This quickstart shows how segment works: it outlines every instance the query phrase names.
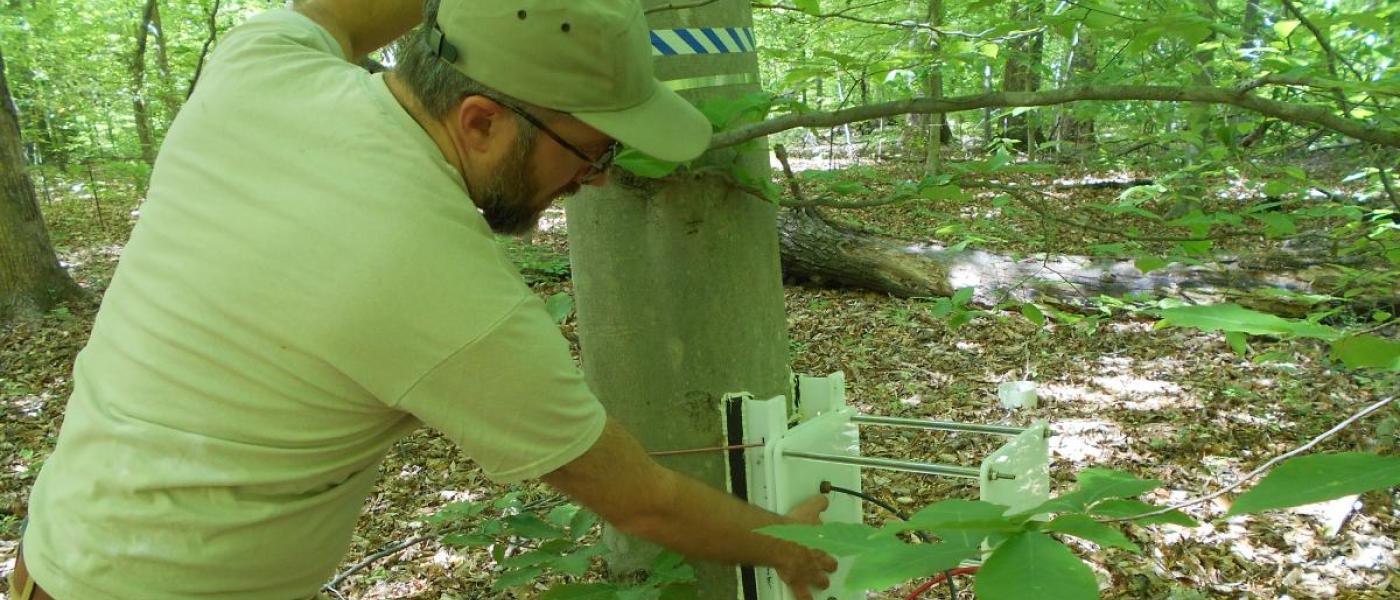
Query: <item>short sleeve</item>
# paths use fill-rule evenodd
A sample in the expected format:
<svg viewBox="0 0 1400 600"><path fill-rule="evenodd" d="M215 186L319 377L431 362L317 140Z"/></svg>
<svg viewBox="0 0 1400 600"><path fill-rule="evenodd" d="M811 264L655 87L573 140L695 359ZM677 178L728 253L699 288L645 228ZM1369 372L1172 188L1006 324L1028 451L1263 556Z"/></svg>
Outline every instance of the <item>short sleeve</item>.
<svg viewBox="0 0 1400 600"><path fill-rule="evenodd" d="M588 388L568 351L568 346L538 297L530 295L480 338L464 346L428 372L402 396L396 405L450 438L495 481L510 482L536 478L560 468L588 450L599 438L606 422L605 410Z"/></svg>

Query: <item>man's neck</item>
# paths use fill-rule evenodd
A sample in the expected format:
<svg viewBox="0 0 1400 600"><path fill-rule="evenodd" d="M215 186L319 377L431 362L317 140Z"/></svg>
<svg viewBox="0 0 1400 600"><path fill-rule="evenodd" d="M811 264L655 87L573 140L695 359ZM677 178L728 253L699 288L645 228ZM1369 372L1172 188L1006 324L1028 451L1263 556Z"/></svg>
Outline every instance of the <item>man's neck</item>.
<svg viewBox="0 0 1400 600"><path fill-rule="evenodd" d="M465 165L461 164L459 155L455 150L455 146L444 125L428 113L395 72L390 71L384 74L386 84L394 97L403 108L420 126L437 145L445 160L450 164L460 173L465 173Z"/></svg>

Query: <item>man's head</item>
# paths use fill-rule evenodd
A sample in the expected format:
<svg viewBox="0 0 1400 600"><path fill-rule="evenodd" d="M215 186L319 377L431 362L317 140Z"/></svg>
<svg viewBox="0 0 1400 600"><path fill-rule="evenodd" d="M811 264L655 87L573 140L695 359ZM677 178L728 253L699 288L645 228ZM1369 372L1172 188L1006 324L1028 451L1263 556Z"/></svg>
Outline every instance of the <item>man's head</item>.
<svg viewBox="0 0 1400 600"><path fill-rule="evenodd" d="M586 184L602 185L619 141L648 154L675 161L692 160L707 147L710 129L703 115L653 79L646 26L637 0L522 0L482 2L470 0L426 0L424 27L406 37L397 47L395 72L429 117L444 127L471 194L494 231L519 234L533 228L539 215L554 198L570 195Z"/></svg>

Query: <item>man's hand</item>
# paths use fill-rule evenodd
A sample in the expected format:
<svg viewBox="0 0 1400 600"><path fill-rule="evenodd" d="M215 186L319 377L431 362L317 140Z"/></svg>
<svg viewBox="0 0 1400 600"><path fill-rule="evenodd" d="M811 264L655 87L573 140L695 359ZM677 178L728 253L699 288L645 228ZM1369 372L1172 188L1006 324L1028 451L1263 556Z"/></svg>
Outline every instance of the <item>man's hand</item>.
<svg viewBox="0 0 1400 600"><path fill-rule="evenodd" d="M837 564L833 558L823 552L803 547L798 547L788 563L775 568L781 578L792 590L798 600L812 600L811 588L824 589L829 587L828 573L835 571ZM787 517L802 524L816 525L821 523L819 516L830 504L825 495L814 495L796 506L787 513Z"/></svg>
<svg viewBox="0 0 1400 600"><path fill-rule="evenodd" d="M819 513L827 507L824 496L807 500L784 517L745 503L732 496L656 464L629 433L611 419L599 440L579 458L542 478L544 482L560 490L624 532L647 539L692 558L775 568L801 600L811 600L810 588L827 586L827 573L835 570L835 561L827 555L787 541L757 533L756 529L777 524L817 523Z"/></svg>

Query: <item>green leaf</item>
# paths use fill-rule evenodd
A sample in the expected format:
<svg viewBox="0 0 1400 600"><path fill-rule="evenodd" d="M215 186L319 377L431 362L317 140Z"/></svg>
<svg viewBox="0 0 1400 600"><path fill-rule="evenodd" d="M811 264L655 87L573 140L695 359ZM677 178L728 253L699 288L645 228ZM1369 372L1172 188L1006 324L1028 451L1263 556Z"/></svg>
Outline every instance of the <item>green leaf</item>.
<svg viewBox="0 0 1400 600"><path fill-rule="evenodd" d="M601 544L587 547L561 557L553 562L553 568L560 573L577 577L586 573L591 566L593 558L606 552L606 547Z"/></svg>
<svg viewBox="0 0 1400 600"><path fill-rule="evenodd" d="M1117 529L1106 524L1099 522L1084 514L1070 514L1057 517L1048 525L1047 529L1054 532L1067 534L1087 540L1105 547L1116 547L1138 553L1141 549Z"/></svg>
<svg viewBox="0 0 1400 600"><path fill-rule="evenodd" d="M951 301L954 306L964 306L973 296L974 292L974 288L970 287L964 287L956 290L952 297Z"/></svg>
<svg viewBox="0 0 1400 600"><path fill-rule="evenodd" d="M619 586L607 583L590 583L586 584L563 584L554 586L544 591L538 596L538 600L613 600L620 590Z"/></svg>
<svg viewBox="0 0 1400 600"><path fill-rule="evenodd" d="M1368 453L1349 452L1316 454L1294 458L1283 463L1268 474L1265 478L1235 501L1226 516L1257 513L1262 511L1299 506L1325 501L1348 495L1400 485L1400 456L1384 456Z"/></svg>
<svg viewBox="0 0 1400 600"><path fill-rule="evenodd" d="M545 305L546 310L556 324L561 324L572 314L574 307L574 303L572 297L567 293L561 292L552 295L546 300Z"/></svg>
<svg viewBox="0 0 1400 600"><path fill-rule="evenodd" d="M997 547L978 572L975 582L975 592L978 600L1023 600L1028 599L1059 600L1098 600L1097 581L1092 572L1068 548L1042 533L1028 531L1013 537Z"/></svg>
<svg viewBox="0 0 1400 600"><path fill-rule="evenodd" d="M528 567L526 568L507 571L501 574L492 584L491 588L495 591L502 591L509 588L521 586L532 582L536 579L543 573L543 569L536 567Z"/></svg>
<svg viewBox="0 0 1400 600"><path fill-rule="evenodd" d="M1029 320L1038 326L1043 327L1046 323L1046 318L1043 312L1033 303L1028 303L1021 304L1021 313Z"/></svg>
<svg viewBox="0 0 1400 600"><path fill-rule="evenodd" d="M978 48L978 52L984 56L991 59L996 59L999 54L999 46L994 43L983 43Z"/></svg>
<svg viewBox="0 0 1400 600"><path fill-rule="evenodd" d="M690 582L696 580L693 568L685 562L685 558L671 551L664 551L657 556L648 572L647 584L656 585L665 585Z"/></svg>
<svg viewBox="0 0 1400 600"><path fill-rule="evenodd" d="M738 120L749 120L760 119L766 115L772 106L773 97L767 93L757 92L735 98L727 97L721 97L704 100L696 106L710 121L716 130L722 130L731 126Z"/></svg>
<svg viewBox="0 0 1400 600"><path fill-rule="evenodd" d="M1225 338L1235 353L1240 356L1248 356L1249 346L1247 340L1247 336L1243 333L1236 331L1226 331Z"/></svg>
<svg viewBox="0 0 1400 600"><path fill-rule="evenodd" d="M1286 38L1290 36L1293 31L1302 23L1298 20L1284 20L1274 23L1273 28L1276 33L1282 38Z"/></svg>
<svg viewBox="0 0 1400 600"><path fill-rule="evenodd" d="M909 544L885 538L889 543L881 544L876 550L868 550L856 557L846 580L847 589L851 591L876 590L957 567L963 560L977 555L980 551L976 545L969 546L949 543L929 544Z"/></svg>
<svg viewBox="0 0 1400 600"><path fill-rule="evenodd" d="M578 540L588 535L597 524L599 520L598 516L593 512L586 510L581 510L573 516L569 525L570 532L574 540Z"/></svg>
<svg viewBox="0 0 1400 600"><path fill-rule="evenodd" d="M1293 219L1286 214L1270 212L1264 212L1252 215L1251 217L1265 224L1267 235L1272 238L1279 238L1289 236L1297 233L1296 225Z"/></svg>
<svg viewBox="0 0 1400 600"><path fill-rule="evenodd" d="M441 508L435 513L424 520L430 523L439 524L457 521L472 517L480 513L485 509L485 505L476 504L469 501L461 501L447 504Z"/></svg>
<svg viewBox="0 0 1400 600"><path fill-rule="evenodd" d="M1135 266L1141 273L1146 274L1164 267L1168 266L1169 262L1163 258L1147 255L1139 255L1135 261Z"/></svg>
<svg viewBox="0 0 1400 600"><path fill-rule="evenodd" d="M486 546L496 542L496 537L479 533L465 534L456 533L444 535L441 539L441 543L445 545L456 547L475 547Z"/></svg>
<svg viewBox="0 0 1400 600"><path fill-rule="evenodd" d="M864 551L883 540L898 541L881 534L880 530L862 524L833 522L819 525L777 525L760 528L757 532L812 548L820 550L837 557L847 556Z"/></svg>
<svg viewBox="0 0 1400 600"><path fill-rule="evenodd" d="M898 531L917 529L930 531L946 542L966 546L976 546L989 536L1019 532L1023 527L1022 521L1014 521L1004 516L1008 507L981 501L949 499L928 506L916 513L907 521L890 525L887 529Z"/></svg>
<svg viewBox="0 0 1400 600"><path fill-rule="evenodd" d="M924 187L918 190L919 197L930 200L938 200L963 201L970 199L969 195L963 191L961 187L954 185L933 185Z"/></svg>
<svg viewBox="0 0 1400 600"><path fill-rule="evenodd" d="M1333 328L1311 322L1285 319L1277 316L1248 309L1232 303L1188 306L1160 310L1163 319L1157 324L1157 328L1172 327L1189 327L1207 331L1236 331L1253 335L1268 335L1313 338L1328 340L1336 339L1340 334Z"/></svg>
<svg viewBox="0 0 1400 600"><path fill-rule="evenodd" d="M793 0L794 5L802 11L814 16L821 14L821 0Z"/></svg>
<svg viewBox="0 0 1400 600"><path fill-rule="evenodd" d="M536 539L555 539L564 537L563 532L533 514L518 514L509 516L504 519L508 528L509 533L522 537Z"/></svg>
<svg viewBox="0 0 1400 600"><path fill-rule="evenodd" d="M646 178L662 178L674 172L680 167L680 163L660 160L631 149L625 149L617 155L615 161L616 165L636 175Z"/></svg>
<svg viewBox="0 0 1400 600"><path fill-rule="evenodd" d="M1375 368L1393 371L1400 371L1400 341L1391 340L1368 334L1361 334L1340 339L1331 345L1331 355L1335 360L1339 360L1349 368Z"/></svg>
<svg viewBox="0 0 1400 600"><path fill-rule="evenodd" d="M1097 516L1112 518L1126 518L1157 511L1163 508L1136 500L1128 499L1112 499L1099 502L1090 509L1090 513ZM1164 514L1140 519L1133 519L1133 522L1142 525L1167 524L1179 525L1185 527L1196 527L1200 524L1194 519L1178 510L1173 510Z"/></svg>
<svg viewBox="0 0 1400 600"><path fill-rule="evenodd" d="M1052 499L1032 509L1023 511L1018 515L1031 515L1043 513L1057 513L1082 512L1088 507L1098 501L1111 498L1131 498L1161 486L1161 481L1153 479L1139 479L1132 474L1103 468L1088 468L1078 474L1079 487L1074 491Z"/></svg>
<svg viewBox="0 0 1400 600"><path fill-rule="evenodd" d="M1265 184L1263 191L1266 196L1276 197L1284 195L1294 190L1294 185L1286 181L1274 180Z"/></svg>

